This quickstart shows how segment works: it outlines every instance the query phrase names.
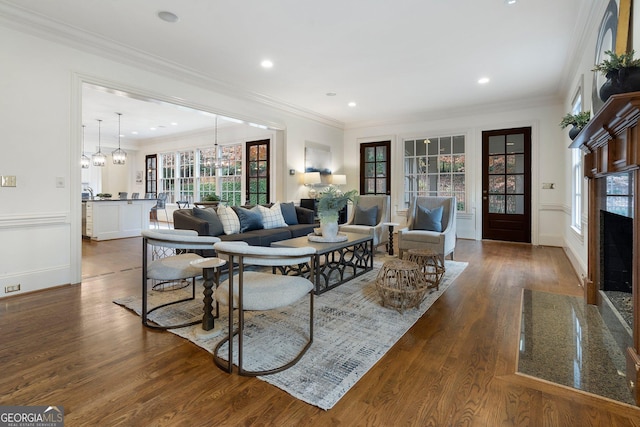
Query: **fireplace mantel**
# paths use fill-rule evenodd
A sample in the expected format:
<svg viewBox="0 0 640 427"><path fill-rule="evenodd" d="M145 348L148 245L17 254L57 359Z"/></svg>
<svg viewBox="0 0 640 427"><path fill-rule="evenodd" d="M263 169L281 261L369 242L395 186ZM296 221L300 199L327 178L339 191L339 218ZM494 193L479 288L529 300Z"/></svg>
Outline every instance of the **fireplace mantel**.
<svg viewBox="0 0 640 427"><path fill-rule="evenodd" d="M584 280L585 298L587 303L601 306L602 302L600 292L600 214L603 186L598 184L598 179L613 174L628 172L633 173L633 246L634 260L632 270L633 328L633 347L626 348L627 368L627 381L636 399L636 403L640 405L640 387L637 386L640 380L640 296L638 291L640 268L637 261L640 253L640 181L639 177L640 159L640 130L638 124L640 117L640 91L611 96L600 110L587 124L576 137L569 148L580 148L584 153L584 176L589 179L588 201L588 272Z"/></svg>

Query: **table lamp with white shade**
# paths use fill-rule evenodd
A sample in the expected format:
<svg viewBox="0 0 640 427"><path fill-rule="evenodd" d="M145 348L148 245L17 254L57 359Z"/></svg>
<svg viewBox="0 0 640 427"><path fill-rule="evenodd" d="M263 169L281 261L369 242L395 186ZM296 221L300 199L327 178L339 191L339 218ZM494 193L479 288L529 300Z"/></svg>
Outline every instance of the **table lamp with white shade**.
<svg viewBox="0 0 640 427"><path fill-rule="evenodd" d="M309 190L308 196L313 199L317 197L317 192L314 187L319 184L321 184L321 178L319 172L306 172L304 175L304 185L310 187Z"/></svg>

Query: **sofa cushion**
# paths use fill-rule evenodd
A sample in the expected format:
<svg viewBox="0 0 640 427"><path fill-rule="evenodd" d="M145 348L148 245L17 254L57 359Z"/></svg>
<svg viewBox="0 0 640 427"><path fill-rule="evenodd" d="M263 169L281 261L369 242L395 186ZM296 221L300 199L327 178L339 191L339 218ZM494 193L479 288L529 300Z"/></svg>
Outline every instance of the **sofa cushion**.
<svg viewBox="0 0 640 427"><path fill-rule="evenodd" d="M213 208L208 208L202 209L194 206L193 211L193 215L198 218L203 219L207 221L209 225L209 235L213 236L217 236L224 233L224 228L222 223L216 212Z"/></svg>
<svg viewBox="0 0 640 427"><path fill-rule="evenodd" d="M283 217L287 225L297 225L298 223L297 215L295 207L292 201L288 203L280 203L280 205Z"/></svg>
<svg viewBox="0 0 640 427"><path fill-rule="evenodd" d="M282 211L279 203L275 203L274 205L269 208L259 205L257 205L257 208L260 213L262 217L262 221L264 229L272 229L282 227L286 227L287 225L282 214Z"/></svg>
<svg viewBox="0 0 640 427"><path fill-rule="evenodd" d="M240 233L240 222L238 216L234 210L230 207L226 206L219 206L217 212L219 218L222 223L225 235L228 235Z"/></svg>
<svg viewBox="0 0 640 427"><path fill-rule="evenodd" d="M317 224L297 224L295 225L290 225L288 228L291 234L291 238L295 238L299 237L306 236L311 233L313 233L313 229L320 226Z"/></svg>
<svg viewBox="0 0 640 427"><path fill-rule="evenodd" d="M443 206L430 210L427 208L418 205L416 211L416 216L413 229L420 230L426 230L431 231L442 232L442 224Z"/></svg>
<svg viewBox="0 0 640 427"><path fill-rule="evenodd" d="M245 242L250 245L255 246L260 246L260 236L253 234L255 231L251 231L247 233L240 233L228 235L224 235L218 236L222 241L231 242L237 241L241 241Z"/></svg>
<svg viewBox="0 0 640 427"><path fill-rule="evenodd" d="M253 236L257 236L259 240L258 246L262 246L269 247L273 241L274 242L290 239L291 237L291 233L288 227L283 227L275 229L268 229L256 230L249 232Z"/></svg>
<svg viewBox="0 0 640 427"><path fill-rule="evenodd" d="M236 213L238 217L240 224L240 233L243 233L247 231L263 229L262 216L257 206L250 209L245 208L237 206L232 207Z"/></svg>
<svg viewBox="0 0 640 427"><path fill-rule="evenodd" d="M376 226L377 222L378 210L378 205L367 208L364 208L360 206L356 206L354 217L354 224L357 225L372 226Z"/></svg>

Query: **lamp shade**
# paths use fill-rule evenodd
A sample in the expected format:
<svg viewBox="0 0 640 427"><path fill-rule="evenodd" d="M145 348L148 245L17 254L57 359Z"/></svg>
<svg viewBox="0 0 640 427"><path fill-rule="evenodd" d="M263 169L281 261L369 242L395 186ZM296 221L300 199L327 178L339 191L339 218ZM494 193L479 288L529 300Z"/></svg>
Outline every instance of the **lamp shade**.
<svg viewBox="0 0 640 427"><path fill-rule="evenodd" d="M321 179L320 174L319 172L308 172L304 174L304 185L314 185L319 184L321 183Z"/></svg>
<svg viewBox="0 0 640 427"><path fill-rule="evenodd" d="M332 184L335 185L346 185L346 175L339 174L335 174L333 175L332 176Z"/></svg>

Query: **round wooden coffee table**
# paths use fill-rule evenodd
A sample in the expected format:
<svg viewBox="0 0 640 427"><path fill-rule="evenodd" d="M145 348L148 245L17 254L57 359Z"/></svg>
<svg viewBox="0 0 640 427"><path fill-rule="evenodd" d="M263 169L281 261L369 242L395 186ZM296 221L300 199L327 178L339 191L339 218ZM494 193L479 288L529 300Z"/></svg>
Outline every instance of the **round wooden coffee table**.
<svg viewBox="0 0 640 427"><path fill-rule="evenodd" d="M376 279L375 284L382 301L382 306L394 308L401 312L408 308L419 307L428 289L428 284L417 263L404 260L391 260L385 262Z"/></svg>

